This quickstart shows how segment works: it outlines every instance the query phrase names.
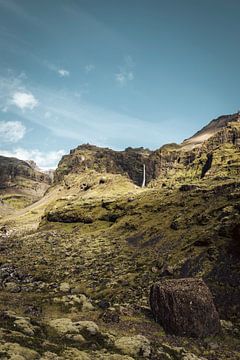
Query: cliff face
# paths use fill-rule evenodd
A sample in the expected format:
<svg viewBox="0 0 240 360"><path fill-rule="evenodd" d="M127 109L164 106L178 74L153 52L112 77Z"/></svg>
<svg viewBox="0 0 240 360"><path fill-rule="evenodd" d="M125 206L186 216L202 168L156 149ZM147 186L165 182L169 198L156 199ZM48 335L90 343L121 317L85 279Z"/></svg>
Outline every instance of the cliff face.
<svg viewBox="0 0 240 360"><path fill-rule="evenodd" d="M151 152L148 150L142 148L136 149L129 148L124 151L116 151L106 148L101 148L86 144L88 145L82 145L71 151L69 155L64 156L60 162L55 173L55 182L58 182L62 180L64 176L70 173L82 173L87 169L94 170L100 173L109 173L127 175L136 185L141 185L143 180L143 165L148 158Z"/></svg>
<svg viewBox="0 0 240 360"><path fill-rule="evenodd" d="M9 185L14 182L17 177L22 177L30 179L35 181L42 182L43 182L50 185L51 181L48 175L36 169L36 167L34 163L24 161L14 158L10 158L2 156L0 156L0 181L1 187L4 187Z"/></svg>
<svg viewBox="0 0 240 360"><path fill-rule="evenodd" d="M58 168L55 173L55 182L60 182L64 177L70 173L81 173L88 169L94 170L100 173L109 173L127 175L136 185L141 186L143 179L143 167L145 164L146 170L146 184L150 184L162 183L170 181L192 181L200 179L210 174L213 176L232 176L239 175L240 130L240 123L238 114L218 118L214 120L190 139L183 142L181 145L173 144L166 145L155 151L150 151L142 148L138 149L129 148L123 151L115 151L110 149L87 145L82 145L71 151L69 155L64 156L60 162ZM206 138L201 144L194 140ZM188 146L190 140L192 146Z"/></svg>
<svg viewBox="0 0 240 360"><path fill-rule="evenodd" d="M150 159L150 170L152 174L152 179L160 181L166 181L171 180L180 181L195 181L205 177L206 176L219 177L217 176L232 177L240 175L240 122L231 122L221 128L212 136L207 140L202 143L201 147L197 146L190 150L186 150L184 146L179 149L168 149L166 148L160 149L151 154Z"/></svg>
<svg viewBox="0 0 240 360"><path fill-rule="evenodd" d="M1 206L0 211L3 213L12 208L21 208L26 206L42 197L47 189L51 185L51 180L48 175L37 170L35 164L30 163L15 158L11 158L0 156L0 188Z"/></svg>

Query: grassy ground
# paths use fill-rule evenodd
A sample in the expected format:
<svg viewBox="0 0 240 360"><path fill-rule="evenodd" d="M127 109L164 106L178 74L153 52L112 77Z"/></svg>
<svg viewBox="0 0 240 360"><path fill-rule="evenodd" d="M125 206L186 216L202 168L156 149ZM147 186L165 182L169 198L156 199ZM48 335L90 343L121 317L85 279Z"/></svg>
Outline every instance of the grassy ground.
<svg viewBox="0 0 240 360"><path fill-rule="evenodd" d="M151 340L155 347L164 342L174 345L183 346L197 355L210 359L239 359L239 306L240 291L239 284L239 267L240 245L235 230L240 224L240 183L233 177L229 180L215 180L208 178L195 182L194 186L185 188L180 192L178 182L169 184L162 188L140 189L120 175L98 174L93 171L83 175L70 175L65 178L65 183L49 190L45 197L39 202L16 213L15 217L7 217L0 222L9 232L8 236L2 233L0 252L0 275L2 283L2 289L0 293L0 309L10 309L23 316L30 310L30 316L37 319L43 328L49 319L67 317L80 320L91 320L97 322L103 331L113 333L117 336L142 334ZM213 292L215 303L222 319L227 319L233 322L234 331L211 339L197 340L167 336L159 325L155 324L148 311L149 286L161 278L186 276L203 277ZM71 289L87 296L94 306L94 311L81 311L73 304L69 304L66 299L62 302L56 303L54 298L66 296L59 290L62 283L69 284L68 297L71 293ZM112 321L111 314L108 322L103 316L105 311L100 307L101 303L107 303L118 317L120 321ZM31 347L40 352L48 348L39 347L36 336ZM60 345L49 339L54 344L48 347L60 351ZM7 268L12 275L10 280L2 275ZM11 333L10 340L18 339L17 335ZM7 286L8 281L15 283Z"/></svg>

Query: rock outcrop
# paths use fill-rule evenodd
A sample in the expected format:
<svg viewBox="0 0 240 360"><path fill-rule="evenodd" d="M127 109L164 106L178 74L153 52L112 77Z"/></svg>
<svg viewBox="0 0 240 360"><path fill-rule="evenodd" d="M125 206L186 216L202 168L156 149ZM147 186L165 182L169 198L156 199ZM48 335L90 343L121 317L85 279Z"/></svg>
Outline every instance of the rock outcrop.
<svg viewBox="0 0 240 360"><path fill-rule="evenodd" d="M201 279L189 278L184 279L164 280L152 286L150 296L150 305L156 321L159 322L168 333L182 336L199 337L204 337L217 334L220 330L220 323L219 316L214 305L211 293L205 283Z"/></svg>

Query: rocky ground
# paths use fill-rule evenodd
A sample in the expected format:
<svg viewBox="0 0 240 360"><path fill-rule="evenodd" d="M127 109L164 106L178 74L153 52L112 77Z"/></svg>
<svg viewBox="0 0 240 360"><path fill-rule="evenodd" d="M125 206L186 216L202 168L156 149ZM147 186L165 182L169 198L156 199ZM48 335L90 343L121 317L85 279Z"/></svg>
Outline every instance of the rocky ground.
<svg viewBox="0 0 240 360"><path fill-rule="evenodd" d="M28 191L29 203L12 204L10 211L6 211L6 201L1 202L0 235L0 358L16 360L31 359L90 359L129 360L133 359L168 360L240 360L240 194L240 134L239 113L232 116L216 119L188 142L181 145L169 144L153 152L140 148L119 152L88 145L80 146L62 159L56 172L54 185L44 182L46 193L38 202ZM15 172L4 163L4 183L9 185L10 196L13 185L28 187L31 181L39 180L30 165L20 163L20 174L14 177ZM201 292L198 285L188 292L170 283L183 278L194 278L197 284L206 284L208 288ZM158 309L157 294L152 302L155 308L151 312L149 299L151 287L161 294L165 307L164 313ZM143 178L143 163L146 168L147 187L140 188ZM156 323L161 317L168 321L168 325ZM169 291L165 293L162 285L152 286L160 281ZM24 174L24 183L18 182ZM202 136L208 140L200 143Z"/></svg>
<svg viewBox="0 0 240 360"><path fill-rule="evenodd" d="M117 176L104 176L90 174L91 190L83 189L82 183L86 184L86 176L77 180L82 196L76 196L75 177L71 182L49 192L47 201L19 215L17 219L7 218L1 224L0 264L1 356L7 359L48 359L171 359L239 359L240 345L239 301L240 297L239 274L240 183L236 180L209 182L207 180L174 188L168 185L162 189L139 189ZM184 277L189 276L203 278L212 291L222 324L222 332L215 336L202 339L194 339L166 334L161 326L154 321L149 306L149 293L151 285L160 279ZM35 221L39 223L37 230L27 226Z"/></svg>

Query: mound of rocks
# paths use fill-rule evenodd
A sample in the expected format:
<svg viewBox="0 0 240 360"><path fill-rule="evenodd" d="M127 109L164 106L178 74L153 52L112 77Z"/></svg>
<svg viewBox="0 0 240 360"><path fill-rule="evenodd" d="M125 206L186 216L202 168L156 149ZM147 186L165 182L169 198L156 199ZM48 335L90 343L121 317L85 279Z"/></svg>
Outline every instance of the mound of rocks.
<svg viewBox="0 0 240 360"><path fill-rule="evenodd" d="M150 304L155 320L161 324L167 333L181 336L200 337L205 337L216 334L221 330L219 316L214 305L212 295L209 289L203 280L194 278L187 278L185 279L179 279L163 280L153 285L150 292Z"/></svg>

